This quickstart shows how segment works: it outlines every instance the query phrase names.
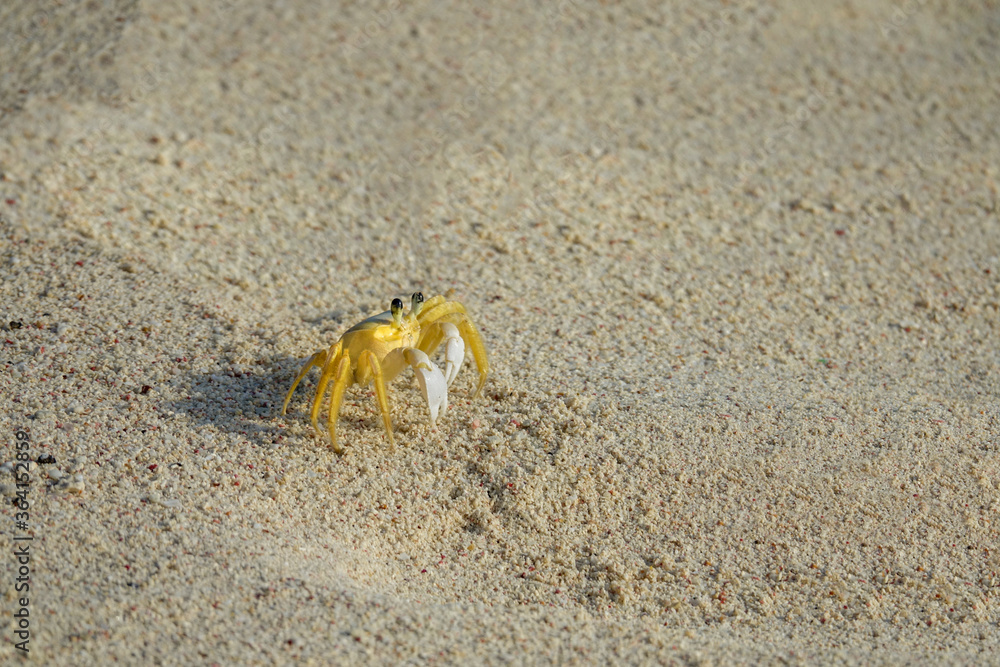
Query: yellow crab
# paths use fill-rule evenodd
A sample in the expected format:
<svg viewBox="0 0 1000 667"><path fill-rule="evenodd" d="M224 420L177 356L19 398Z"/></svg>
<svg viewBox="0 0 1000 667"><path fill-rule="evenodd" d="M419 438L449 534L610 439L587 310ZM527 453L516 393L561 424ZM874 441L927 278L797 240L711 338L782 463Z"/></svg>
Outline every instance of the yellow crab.
<svg viewBox="0 0 1000 667"><path fill-rule="evenodd" d="M479 333L461 303L436 296L425 302L422 292L412 294L410 310L404 315L402 300L393 299L389 310L368 318L350 328L327 350L321 350L312 355L302 368L288 392L282 410L284 416L294 390L311 367L320 367L322 371L311 410L311 422L319 435L318 415L328 383L334 381L327 423L330 441L337 453L343 452L337 443L336 424L345 389L354 384L366 385L374 381L377 400L390 443L394 441L385 384L399 374L407 365L414 369L424 398L429 407L432 428L440 411L448 409L447 388L455 378L464 359L466 343L470 346L479 372L479 380L474 397L478 397L485 383L489 370L486 351ZM441 371L428 355L433 353L445 341L445 371Z"/></svg>

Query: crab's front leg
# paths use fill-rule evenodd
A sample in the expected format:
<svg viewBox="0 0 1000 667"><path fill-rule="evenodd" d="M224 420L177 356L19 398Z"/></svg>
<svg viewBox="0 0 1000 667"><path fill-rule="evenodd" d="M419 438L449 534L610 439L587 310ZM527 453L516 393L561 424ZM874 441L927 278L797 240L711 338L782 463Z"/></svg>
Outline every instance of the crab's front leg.
<svg viewBox="0 0 1000 667"><path fill-rule="evenodd" d="M444 374L447 385L450 387L457 375L464 360L465 350L465 343L460 335L458 327L450 323L443 323L440 325L444 335L445 349L445 369Z"/></svg>
<svg viewBox="0 0 1000 667"><path fill-rule="evenodd" d="M364 350L359 357L357 377L360 384L365 385L369 380L373 381L377 400L390 445L393 445L393 440L391 419L383 369L376 355L368 350Z"/></svg>
<svg viewBox="0 0 1000 667"><path fill-rule="evenodd" d="M333 379L333 386L327 418L327 425L329 440L335 452L339 454L344 453L338 443L336 429L343 397L347 388L353 383L353 376L351 368L351 360L348 352L344 351L337 361L335 366L331 363L329 377ZM319 430L317 419L326 383L321 380L320 388L317 393L312 412L312 422L318 436Z"/></svg>
<svg viewBox="0 0 1000 667"><path fill-rule="evenodd" d="M448 408L447 382L443 373L430 359L427 354L416 348L406 348L403 353L405 361L411 366L416 374L421 391L430 411L430 418L432 429L436 424L436 420L440 410L441 414Z"/></svg>
<svg viewBox="0 0 1000 667"><path fill-rule="evenodd" d="M445 345L445 364L444 375L447 385L450 387L457 375L464 360L466 346L457 326L449 322L440 322L430 325L422 335L417 347L422 351L428 354L433 354L443 341Z"/></svg>

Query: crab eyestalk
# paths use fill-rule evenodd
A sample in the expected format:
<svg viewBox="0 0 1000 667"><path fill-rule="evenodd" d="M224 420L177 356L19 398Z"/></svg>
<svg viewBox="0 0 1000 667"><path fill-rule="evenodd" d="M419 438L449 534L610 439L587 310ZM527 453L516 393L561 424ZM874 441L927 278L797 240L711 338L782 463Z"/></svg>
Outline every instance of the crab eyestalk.
<svg viewBox="0 0 1000 667"><path fill-rule="evenodd" d="M402 300L398 298L394 298L391 303L390 309L393 321L393 327L398 329L401 325L402 322L403 306Z"/></svg>
<svg viewBox="0 0 1000 667"><path fill-rule="evenodd" d="M418 316L424 302L424 295L420 292L414 292L411 297L411 307L409 313L409 317L412 319Z"/></svg>

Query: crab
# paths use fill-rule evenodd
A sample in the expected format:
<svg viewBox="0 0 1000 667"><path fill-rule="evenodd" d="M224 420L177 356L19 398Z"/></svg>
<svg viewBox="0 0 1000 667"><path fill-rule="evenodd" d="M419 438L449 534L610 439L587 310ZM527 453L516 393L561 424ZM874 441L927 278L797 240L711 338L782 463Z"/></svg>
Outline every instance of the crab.
<svg viewBox="0 0 1000 667"><path fill-rule="evenodd" d="M337 440L336 426L343 397L347 388L355 384L365 386L373 382L377 401L389 442L394 444L386 385L408 366L413 369L429 411L432 429L448 405L448 388L456 377L464 359L466 344L470 347L480 375L473 398L480 396L489 372L486 350L479 333L462 304L439 295L425 301L422 293L418 292L411 295L409 311L405 313L402 299L393 298L389 310L372 316L352 326L329 349L317 351L304 365L287 393L281 414L285 414L296 387L311 368L320 367L321 375L312 404L311 421L317 435L321 434L318 421L321 405L329 383L334 381L327 420L328 437L337 454L344 453ZM443 342L445 346L444 371L440 369L430 358Z"/></svg>

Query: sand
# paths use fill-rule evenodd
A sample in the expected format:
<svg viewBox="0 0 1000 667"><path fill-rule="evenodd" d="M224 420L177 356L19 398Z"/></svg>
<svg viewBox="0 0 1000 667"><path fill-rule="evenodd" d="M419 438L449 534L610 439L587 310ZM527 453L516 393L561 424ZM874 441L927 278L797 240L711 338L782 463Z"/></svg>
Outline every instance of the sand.
<svg viewBox="0 0 1000 667"><path fill-rule="evenodd" d="M0 438L4 599L2 661L17 655L18 612L27 608L30 656L44 664L426 664L980 663L997 661L1000 633L1000 228L997 187L1000 10L996 3L890 2L509 3L169 2L5 3L0 11ZM307 412L319 375L313 370L281 417L282 399L304 360L355 323L416 290L463 301L486 341L492 371L481 399L470 400L477 372L470 358L451 389L449 410L433 429L411 373L390 384L396 445L389 446L370 387L350 390L339 422L344 457L313 435ZM26 496L27 518L21 527L13 466L21 441L32 462ZM29 545L30 591L17 593L17 547Z"/></svg>

